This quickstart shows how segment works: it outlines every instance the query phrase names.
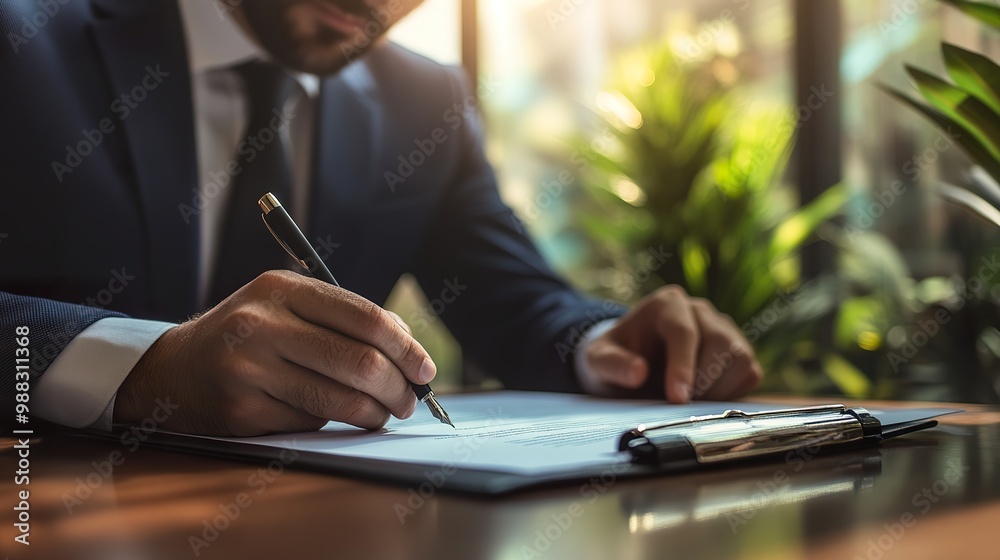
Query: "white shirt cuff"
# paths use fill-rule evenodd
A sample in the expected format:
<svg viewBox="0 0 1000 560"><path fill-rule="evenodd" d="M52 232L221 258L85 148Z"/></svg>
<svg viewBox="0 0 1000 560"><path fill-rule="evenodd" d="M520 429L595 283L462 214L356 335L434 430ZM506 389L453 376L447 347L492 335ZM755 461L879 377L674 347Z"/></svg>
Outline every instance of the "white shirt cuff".
<svg viewBox="0 0 1000 560"><path fill-rule="evenodd" d="M584 334L580 341L574 354L574 364L575 370L579 379L590 373L589 365L586 359L586 349L593 341L617 325L619 318L610 319L604 320L596 324Z"/></svg>
<svg viewBox="0 0 1000 560"><path fill-rule="evenodd" d="M75 336L50 365L31 392L31 412L41 418L60 424L76 428L89 427L107 431L111 430L115 396L119 387L135 365L157 339L176 324L127 318L105 318L95 322Z"/></svg>

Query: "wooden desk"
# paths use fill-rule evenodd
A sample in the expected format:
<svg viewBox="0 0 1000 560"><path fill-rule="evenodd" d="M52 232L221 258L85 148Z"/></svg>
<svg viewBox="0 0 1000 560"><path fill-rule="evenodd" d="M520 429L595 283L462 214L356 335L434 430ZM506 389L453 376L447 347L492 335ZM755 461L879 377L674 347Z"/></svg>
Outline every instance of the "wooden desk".
<svg viewBox="0 0 1000 560"><path fill-rule="evenodd" d="M886 443L881 449L665 478L627 481L605 480L494 499L480 499L441 494L429 499L401 524L397 514L411 496L407 489L288 469L276 476L261 476L260 466L148 449L64 436L47 436L34 441L31 448L31 546L13 544L13 441L0 440L3 469L0 555L12 558L113 560L293 558L381 559L635 559L696 558L725 559L1000 559L1000 410L969 406L974 412L948 418L940 428ZM121 453L121 462L106 479L98 473L115 451ZM96 488L73 497L89 478ZM214 518L223 531L205 531ZM225 508L239 515L232 521L223 517ZM242 493L252 501L236 503Z"/></svg>

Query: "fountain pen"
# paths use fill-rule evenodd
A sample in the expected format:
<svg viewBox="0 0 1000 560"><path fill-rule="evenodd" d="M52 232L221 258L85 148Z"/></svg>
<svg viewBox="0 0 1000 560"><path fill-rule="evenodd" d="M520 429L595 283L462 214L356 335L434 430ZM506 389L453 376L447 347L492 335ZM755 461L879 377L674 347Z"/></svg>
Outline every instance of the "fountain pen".
<svg viewBox="0 0 1000 560"><path fill-rule="evenodd" d="M338 287L340 285L277 198L271 193L267 193L258 201L262 214L262 218L266 227L285 251L314 277ZM418 384L411 381L410 384L418 399L428 407L432 415L441 422L455 427L447 413L438 402L431 386Z"/></svg>

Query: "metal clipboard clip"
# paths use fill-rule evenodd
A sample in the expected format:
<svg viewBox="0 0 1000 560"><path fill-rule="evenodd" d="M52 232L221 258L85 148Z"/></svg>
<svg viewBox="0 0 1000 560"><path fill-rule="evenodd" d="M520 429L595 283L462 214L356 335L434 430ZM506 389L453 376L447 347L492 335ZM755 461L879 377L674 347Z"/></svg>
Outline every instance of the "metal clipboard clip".
<svg viewBox="0 0 1000 560"><path fill-rule="evenodd" d="M860 445L881 441L883 435L881 422L864 408L849 408L840 404L757 412L745 412L738 410L728 410L719 415L693 416L688 419L648 426L642 425L623 434L619 441L619 451L631 453L633 462L655 465L676 465L686 463L709 464L750 459L784 452L804 447L826 447Z"/></svg>

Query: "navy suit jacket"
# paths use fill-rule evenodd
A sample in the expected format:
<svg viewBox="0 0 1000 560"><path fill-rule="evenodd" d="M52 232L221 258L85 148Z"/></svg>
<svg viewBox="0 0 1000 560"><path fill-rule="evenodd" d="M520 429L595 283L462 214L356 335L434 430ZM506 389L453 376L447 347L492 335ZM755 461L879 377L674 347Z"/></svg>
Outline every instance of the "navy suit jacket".
<svg viewBox="0 0 1000 560"><path fill-rule="evenodd" d="M35 0L0 0L0 78L0 159L0 357L4 402L10 403L14 393L15 327L28 326L32 385L73 337L93 322L110 315L181 322L199 310L196 295L199 232L198 207L212 203L213 190L198 187L190 73L178 5L171 0L97 0L57 3L58 13L43 18ZM548 267L498 194L495 177L484 155L474 97L458 69L444 67L392 44L378 48L340 74L322 80L308 235L343 285L381 305L402 274L412 273L432 301L456 282L462 288L440 315L470 360L515 389L576 390L570 348L588 324L622 314L618 306L591 300L574 291ZM10 422L12 407L3 406L3 423Z"/></svg>

